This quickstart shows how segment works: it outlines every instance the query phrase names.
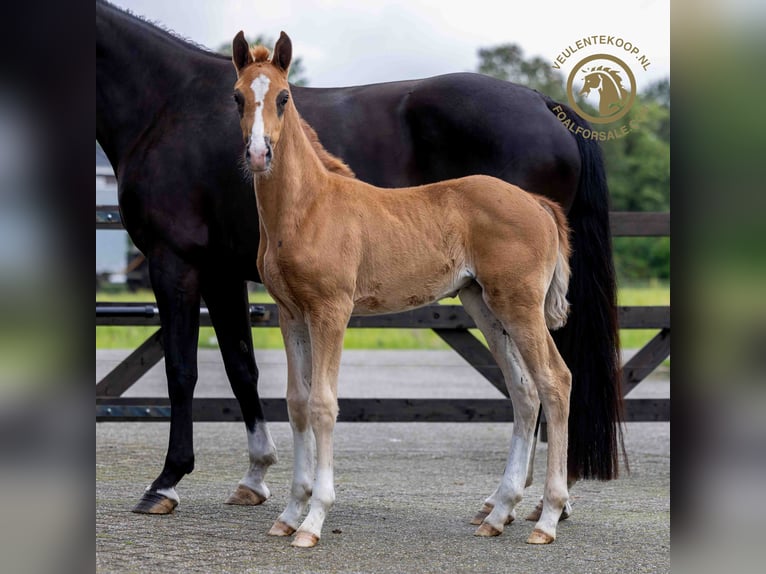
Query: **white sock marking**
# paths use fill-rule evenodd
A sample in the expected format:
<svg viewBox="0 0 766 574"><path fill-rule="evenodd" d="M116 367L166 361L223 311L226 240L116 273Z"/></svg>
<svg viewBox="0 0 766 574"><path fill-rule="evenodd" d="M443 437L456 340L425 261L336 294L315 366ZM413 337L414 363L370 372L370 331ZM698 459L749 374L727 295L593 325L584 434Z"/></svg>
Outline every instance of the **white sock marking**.
<svg viewBox="0 0 766 574"><path fill-rule="evenodd" d="M158 489L156 492L161 495L175 501L176 503L180 503L180 498L175 489L171 487L171 488L162 489ZM147 492L152 488L149 485L146 489Z"/></svg>
<svg viewBox="0 0 766 574"><path fill-rule="evenodd" d="M267 426L265 422L257 422L253 433L247 431L250 466L240 483L257 492L266 498L269 498L270 492L264 481L264 477L270 465L274 463L277 459L275 447Z"/></svg>

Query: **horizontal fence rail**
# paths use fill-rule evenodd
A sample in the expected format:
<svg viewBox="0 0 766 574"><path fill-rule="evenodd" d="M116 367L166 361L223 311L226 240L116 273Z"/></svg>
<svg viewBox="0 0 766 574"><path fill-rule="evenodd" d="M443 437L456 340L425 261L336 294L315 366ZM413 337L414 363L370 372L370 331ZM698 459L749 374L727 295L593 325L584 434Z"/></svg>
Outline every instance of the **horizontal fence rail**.
<svg viewBox="0 0 766 574"><path fill-rule="evenodd" d="M342 398L338 397L339 409L338 422L513 422L513 409L509 399L474 399L360 398ZM157 422L167 422L170 418L170 401L165 398L122 398L117 405L110 399L96 398L96 413L97 421L125 422L135 420L149 420ZM193 406L193 419L199 422L242 422L240 407L235 398L207 398L195 400ZM669 420L669 401L662 399L632 399L627 401L626 422L659 422ZM273 422L288 422L286 400L281 398L260 398L266 419Z"/></svg>
<svg viewBox="0 0 766 574"><path fill-rule="evenodd" d="M615 211L610 213L611 231L613 236L670 236L670 214L666 212L625 212ZM115 205L96 205L96 229L123 229L119 207Z"/></svg>
<svg viewBox="0 0 766 574"><path fill-rule="evenodd" d="M340 413L338 421L345 422L506 422L513 420L512 404L506 399L393 399L339 398ZM388 315L351 317L349 328L383 328L432 329L506 397L507 393L501 372L488 350L468 329L475 329L475 323L460 305L435 305ZM96 384L96 421L169 421L170 404L167 398L129 398L120 396L164 357L159 327L148 339ZM627 394L670 356L670 306L624 306L619 308L619 328L660 330L656 336L623 365L623 393ZM155 303L96 302L96 325L160 327L159 311ZM670 213L610 212L611 229L614 236L670 236ZM242 421L239 405L234 398L200 398L193 401L193 415L195 421ZM630 422L670 421L670 399L627 399L625 403L625 421ZM252 327L278 327L278 313L276 304L254 304L249 307ZM118 205L96 205L96 229L123 229ZM262 398L264 411L268 421L283 422L288 420L285 400L280 398ZM208 309L203 306L200 310L200 326L212 326Z"/></svg>
<svg viewBox="0 0 766 574"><path fill-rule="evenodd" d="M474 321L461 305L443 305L435 304L403 312L370 316L353 316L348 323L348 328L420 328L461 330L477 328ZM160 326L159 310L154 303L122 303L102 302L96 304L96 326L112 325L133 326ZM670 328L670 309L665 306L621 306L619 310L619 323L621 328L638 329ZM250 318L254 327L279 327L277 304L250 304ZM203 306L200 310L200 326L212 326L208 309Z"/></svg>

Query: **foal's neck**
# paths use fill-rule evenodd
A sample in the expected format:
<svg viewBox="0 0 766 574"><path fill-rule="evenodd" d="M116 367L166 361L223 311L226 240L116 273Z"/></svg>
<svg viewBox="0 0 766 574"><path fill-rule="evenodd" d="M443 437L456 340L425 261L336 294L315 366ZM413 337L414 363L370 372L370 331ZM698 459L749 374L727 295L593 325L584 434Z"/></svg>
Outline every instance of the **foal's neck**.
<svg viewBox="0 0 766 574"><path fill-rule="evenodd" d="M322 163L302 128L299 114L290 102L291 109L285 110L285 117L281 135L273 150L274 156L271 169L267 175L255 177L255 191L261 220L268 234L275 233L279 229L287 226L293 229L299 224L317 196L326 191L332 176Z"/></svg>

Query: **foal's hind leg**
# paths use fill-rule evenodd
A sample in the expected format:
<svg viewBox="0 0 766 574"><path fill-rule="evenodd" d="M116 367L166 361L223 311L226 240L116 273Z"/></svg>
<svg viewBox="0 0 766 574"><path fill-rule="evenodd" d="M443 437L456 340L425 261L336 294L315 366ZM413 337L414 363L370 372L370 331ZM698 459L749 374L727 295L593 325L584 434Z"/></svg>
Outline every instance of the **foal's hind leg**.
<svg viewBox="0 0 766 574"><path fill-rule="evenodd" d="M244 280L233 277L217 270L208 269L203 277L202 294L209 311L219 344L226 372L233 392L238 401L246 428L250 465L246 473L226 503L238 505L259 505L269 498L270 492L264 481L268 468L277 461L276 448L270 435L262 409L257 387L258 381L258 370L254 358L247 292Z"/></svg>
<svg viewBox="0 0 766 574"><path fill-rule="evenodd" d="M535 522L536 522L541 518L544 502L544 497L541 496L537 504L532 511L531 511L525 516L525 520ZM572 509L570 501L567 501L561 514L559 521L567 520L571 515ZM575 481L571 480L567 482L568 489L571 489Z"/></svg>
<svg viewBox="0 0 766 574"><path fill-rule="evenodd" d="M556 348L552 338L546 327L542 313L526 312L521 304L520 309L516 314L509 312L506 328L516 343L522 358L537 388L548 425L548 448L547 469L542 512L533 532L526 542L537 544L550 543L555 539L557 525L568 501L567 474L567 454L569 399L571 384L571 375Z"/></svg>
<svg viewBox="0 0 766 574"><path fill-rule="evenodd" d="M545 497L541 496L536 506L525 516L525 520L535 522L539 521L542 511ZM537 433L535 433L533 449L528 472L527 481L527 486L531 485L533 481L533 468L534 464L535 448L537 440ZM560 517L560 521L568 519L571 515L572 509L571 504L568 500ZM571 489L576 480L570 478L567 483L568 489Z"/></svg>
<svg viewBox="0 0 766 574"><path fill-rule="evenodd" d="M549 543L555 539L557 523L568 499L567 484L567 422L571 376L559 354L547 329L543 309L544 297L525 284L500 285L495 283L488 284L485 277L484 300L488 309L502 324L516 350L511 348L510 361L521 366L520 384L512 383L520 399L512 393L515 417L514 426L514 434L508 468L498 491L509 502L522 491L528 466L511 468L516 443L516 427L521 422L523 435L529 442L527 456L531 450L533 428L536 416L537 402L530 411L527 388L535 386L549 425L549 437L547 471L542 515L529 539L528 543ZM503 514L495 505L476 534L494 535ZM523 460L528 464L528 456Z"/></svg>
<svg viewBox="0 0 766 574"><path fill-rule="evenodd" d="M460 291L460 297L465 309L472 317L487 339L491 351L503 373L514 408L514 420L512 440L505 471L499 486L485 501L483 507L472 520L472 524L480 525L475 534L482 536L493 536L501 533L505 525L511 522L515 517L515 506L521 500L524 489L528 482L529 469L532 463L532 450L534 446L534 432L535 418L539 405L536 389L525 369L515 345L506 332L501 324L483 300L481 287L474 283Z"/></svg>
<svg viewBox="0 0 766 574"><path fill-rule="evenodd" d="M541 516L527 542L535 544L551 543L555 538L557 525L568 503L567 466L569 399L571 387L571 374L558 352L554 342L547 329L542 328L540 338L545 341L544 346L538 346L525 341L519 345L534 374L543 408L548 424L548 447L547 472ZM540 362L534 363L537 358Z"/></svg>

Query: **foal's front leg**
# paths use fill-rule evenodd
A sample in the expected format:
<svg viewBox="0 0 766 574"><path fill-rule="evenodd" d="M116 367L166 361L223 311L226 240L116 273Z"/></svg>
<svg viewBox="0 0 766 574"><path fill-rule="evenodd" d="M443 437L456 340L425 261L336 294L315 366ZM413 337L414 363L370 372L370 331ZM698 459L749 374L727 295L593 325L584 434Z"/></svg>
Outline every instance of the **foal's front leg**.
<svg viewBox="0 0 766 574"><path fill-rule="evenodd" d="M288 372L287 401L288 411L293 437L293 450L294 454L293 473L289 502L267 534L275 536L289 536L295 532L311 495L314 475L314 436L310 425L309 396L311 387L312 357L308 327L302 318L291 318L289 310L279 307L280 325L286 349Z"/></svg>
<svg viewBox="0 0 766 574"><path fill-rule="evenodd" d="M318 543L325 518L335 500L333 458L333 433L338 411L337 394L337 381L345 331L351 311L350 305L345 312L338 311L339 305L332 305L328 302L325 308L333 310L332 314L327 312L314 314L308 319L312 353L312 383L309 401L310 413L310 423L316 437L317 461L316 476L311 497L309 513L299 528L292 545L299 547L313 547Z"/></svg>

